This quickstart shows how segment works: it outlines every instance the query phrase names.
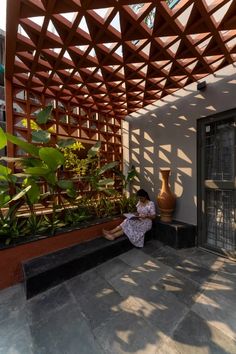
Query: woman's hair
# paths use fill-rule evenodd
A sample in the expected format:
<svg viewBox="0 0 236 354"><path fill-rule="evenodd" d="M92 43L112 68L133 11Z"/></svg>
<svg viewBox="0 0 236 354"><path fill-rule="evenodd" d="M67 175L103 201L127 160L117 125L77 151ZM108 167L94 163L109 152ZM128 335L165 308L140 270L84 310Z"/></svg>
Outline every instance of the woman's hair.
<svg viewBox="0 0 236 354"><path fill-rule="evenodd" d="M139 197L144 197L148 200L150 200L150 198L148 194L144 189L141 189L137 191L136 196Z"/></svg>

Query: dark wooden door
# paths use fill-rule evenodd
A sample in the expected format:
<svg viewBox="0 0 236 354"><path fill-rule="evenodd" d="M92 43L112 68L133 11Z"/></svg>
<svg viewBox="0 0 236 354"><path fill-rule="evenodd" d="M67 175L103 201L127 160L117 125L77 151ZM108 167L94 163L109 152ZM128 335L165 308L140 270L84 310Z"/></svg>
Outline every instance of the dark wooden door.
<svg viewBox="0 0 236 354"><path fill-rule="evenodd" d="M236 164L236 110L232 110L209 117L198 120L198 237L199 245L201 246L230 256L236 259L236 230L235 226L236 210L236 180L235 176Z"/></svg>

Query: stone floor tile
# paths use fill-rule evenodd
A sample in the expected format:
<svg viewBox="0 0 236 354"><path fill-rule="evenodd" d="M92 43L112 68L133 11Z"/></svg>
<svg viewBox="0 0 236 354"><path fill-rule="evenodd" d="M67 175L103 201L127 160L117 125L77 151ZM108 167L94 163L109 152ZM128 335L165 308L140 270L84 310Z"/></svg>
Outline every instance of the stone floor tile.
<svg viewBox="0 0 236 354"><path fill-rule="evenodd" d="M211 295L208 296L204 293L198 297L195 303L192 307L192 311L194 311L199 316L213 325L227 335L235 339L236 341L236 317L235 304L232 306L227 304L227 298L223 301L215 296Z"/></svg>
<svg viewBox="0 0 236 354"><path fill-rule="evenodd" d="M96 292L96 289L99 289L103 287L106 282L103 277L100 276L96 270L96 268L95 268L78 275L65 282L66 286L73 294L77 299L80 297L92 292Z"/></svg>
<svg viewBox="0 0 236 354"><path fill-rule="evenodd" d="M176 349L179 353L184 354L234 354L236 351L236 342L213 326L212 326L196 314L190 311L177 328L174 333L173 340L168 343L169 347Z"/></svg>
<svg viewBox="0 0 236 354"><path fill-rule="evenodd" d="M174 269L180 273L185 277L201 285L209 279L216 273L206 268L204 268L196 264L189 260L183 260L182 263L175 266Z"/></svg>
<svg viewBox="0 0 236 354"><path fill-rule="evenodd" d="M37 354L33 351L33 347L29 329L26 325L26 327L19 329L14 333L11 333L10 338L9 336L1 337L0 342L0 354Z"/></svg>
<svg viewBox="0 0 236 354"><path fill-rule="evenodd" d="M175 250L167 246L162 246L154 240L145 245L144 249L134 249L99 266L73 278L58 286L27 301L22 284L0 291L0 354L114 354L118 353L171 354L203 354L236 353L236 314L235 310L236 288L236 263L198 249Z"/></svg>
<svg viewBox="0 0 236 354"><path fill-rule="evenodd" d="M66 307L62 308L51 314L45 322L40 322L39 324L31 326L32 332L32 340L34 344L35 352L37 353L70 354L102 354L103 352L100 347L100 346L96 341L94 336L87 322L87 321L78 309L69 305Z"/></svg>
<svg viewBox="0 0 236 354"><path fill-rule="evenodd" d="M133 267L133 271L139 272L142 276L148 279L154 284L158 283L159 280L164 276L168 274L172 271L171 267L168 266L159 261L154 259L150 259L141 265L134 268Z"/></svg>
<svg viewBox="0 0 236 354"><path fill-rule="evenodd" d="M31 353L31 344L29 336L29 330L26 316L24 310L15 310L13 315L0 323L0 354L13 353L22 354L27 353L25 354Z"/></svg>
<svg viewBox="0 0 236 354"><path fill-rule="evenodd" d="M142 252L139 251L141 250L133 250L129 252L118 257L120 258L125 262L132 268L131 272L139 274L148 279L153 283L157 283L159 279L172 270L171 269L171 268L161 262L160 262L151 256Z"/></svg>
<svg viewBox="0 0 236 354"><path fill-rule="evenodd" d="M39 323L35 322L30 325L30 333L33 350L33 354L57 354L57 347L55 338L52 335L50 322L48 322L50 318L50 315L47 320L39 322Z"/></svg>
<svg viewBox="0 0 236 354"><path fill-rule="evenodd" d="M24 288L22 283L19 284L0 291L0 322L7 319L8 318L12 317L17 312L25 306L25 302L26 296L25 298Z"/></svg>
<svg viewBox="0 0 236 354"><path fill-rule="evenodd" d="M148 278L143 275L142 271L135 268L131 269L128 269L128 271L109 279L109 282L114 289L124 298L126 298L129 296L138 296L142 297L147 296L152 292L158 291L157 287L153 286L153 284Z"/></svg>
<svg viewBox="0 0 236 354"><path fill-rule="evenodd" d="M162 291L161 291L156 294L151 294L151 297L146 298L144 297L138 297L134 300L140 303L140 311L147 322L161 334L164 334L170 336L173 332L178 323L179 323L189 310L189 309L185 304L178 301L172 294Z"/></svg>
<svg viewBox="0 0 236 354"><path fill-rule="evenodd" d="M72 307L75 303L74 298L64 284L58 286L38 295L27 301L27 309L26 307L29 323L38 322L44 320L53 312L70 304Z"/></svg>
<svg viewBox="0 0 236 354"><path fill-rule="evenodd" d="M133 304L135 305L137 311L155 328L162 333L171 333L180 319L181 319L188 310L188 308L184 305L183 301L180 302L176 297L167 291L163 291L161 287L157 285L153 285L149 280L138 274L130 272L122 276L111 279L110 282L114 288L116 290L121 294L124 299L128 299L132 298ZM135 306L130 305L131 307Z"/></svg>
<svg viewBox="0 0 236 354"><path fill-rule="evenodd" d="M175 268L177 266L182 263L182 257L177 254L176 250L169 248L171 247L163 246L155 251L154 253L153 251L152 257L158 260L164 264L171 267Z"/></svg>
<svg viewBox="0 0 236 354"><path fill-rule="evenodd" d="M119 305L124 299L111 287L106 287L95 293L89 293L83 296L78 298L78 305L81 311L85 316L89 322L91 327L93 328L106 321L110 318L113 318L117 313L117 309Z"/></svg>
<svg viewBox="0 0 236 354"><path fill-rule="evenodd" d="M223 266L224 262L224 258L214 254L198 248L192 248L190 249L182 249L177 251L178 256L182 257L183 261L186 260L196 265L207 268L208 269L213 271L217 271Z"/></svg>
<svg viewBox="0 0 236 354"><path fill-rule="evenodd" d="M109 279L122 273L128 269L129 267L127 264L117 257L100 265L95 268L96 272L101 276L106 279Z"/></svg>
<svg viewBox="0 0 236 354"><path fill-rule="evenodd" d="M153 257L143 252L142 249L135 248L130 251L122 254L117 258L119 258L124 262L128 264L129 266L134 267L141 266L143 265L147 262L154 259Z"/></svg>
<svg viewBox="0 0 236 354"><path fill-rule="evenodd" d="M208 279L202 286L203 289L206 289L210 290L215 289L213 290L218 291L218 289L220 294L222 290L231 290L231 291L236 289L236 277L232 274L226 273L219 271L218 272L211 275Z"/></svg>
<svg viewBox="0 0 236 354"><path fill-rule="evenodd" d="M164 290L171 293L176 296L179 301L190 307L193 305L197 297L200 295L202 291L200 285L183 276L178 272L174 270L172 270L172 271L161 278L158 283Z"/></svg>
<svg viewBox="0 0 236 354"><path fill-rule="evenodd" d="M155 354L159 339L156 331L143 320L142 317L137 314L124 312L116 316L95 329L94 332L97 340L104 349L106 354L123 354L127 353L138 354Z"/></svg>
<svg viewBox="0 0 236 354"><path fill-rule="evenodd" d="M227 260L229 259L224 259L224 263L220 269L219 271L223 273L230 274L232 276L236 276L236 263L235 261Z"/></svg>
<svg viewBox="0 0 236 354"><path fill-rule="evenodd" d="M163 244L157 240L153 239L154 240L151 240L147 242L142 250L145 253L149 255L151 255L157 251L157 250L163 246Z"/></svg>

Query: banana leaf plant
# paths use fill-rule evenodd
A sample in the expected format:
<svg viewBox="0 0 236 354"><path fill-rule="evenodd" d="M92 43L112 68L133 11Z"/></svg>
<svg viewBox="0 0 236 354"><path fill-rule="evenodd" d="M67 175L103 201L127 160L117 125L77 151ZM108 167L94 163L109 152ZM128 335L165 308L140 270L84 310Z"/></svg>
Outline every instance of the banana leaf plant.
<svg viewBox="0 0 236 354"><path fill-rule="evenodd" d="M126 174L123 174L121 171L117 170L114 171L117 176L119 176L122 182L122 186L123 190L126 190L128 186L129 187L131 182L135 179L135 177L139 178L139 176L134 166L131 166L129 170L128 170Z"/></svg>
<svg viewBox="0 0 236 354"><path fill-rule="evenodd" d="M104 194L109 195L115 194L116 192L113 187L114 185L114 178L106 178L106 173L113 170L119 163L116 161L108 163L101 166L100 156L101 142L98 142L88 150L87 157L86 159L82 159L85 161L86 167L85 169L86 171L85 175L80 176L82 182L83 181L90 186L89 196L95 198L99 197Z"/></svg>
<svg viewBox="0 0 236 354"><path fill-rule="evenodd" d="M72 181L58 178L60 169L64 162L64 156L57 148L49 147L39 147L24 141L19 138L8 133L1 131L0 138L0 146L4 147L7 140L18 146L28 154L28 156L17 158L10 158L4 157L3 159L8 162L15 163L22 169L22 172L18 174L14 174L12 178L19 178L23 179L23 185L29 192L27 195L26 201L30 209L32 217L32 223L34 223L35 214L34 213L34 204L41 199L40 189L37 182L45 181L48 187L52 201L52 217L47 219L47 220L53 234L56 228L60 227L60 221L56 214L58 197L62 191L68 194L69 197L75 196L74 186ZM6 175L7 168L4 165L3 171Z"/></svg>

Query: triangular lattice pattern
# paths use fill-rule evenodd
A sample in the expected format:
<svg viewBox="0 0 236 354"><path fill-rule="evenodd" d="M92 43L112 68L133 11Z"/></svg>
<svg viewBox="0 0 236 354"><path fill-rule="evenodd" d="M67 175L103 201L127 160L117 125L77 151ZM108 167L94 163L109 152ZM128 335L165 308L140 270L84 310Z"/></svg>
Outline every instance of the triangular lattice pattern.
<svg viewBox="0 0 236 354"><path fill-rule="evenodd" d="M15 84L45 95L59 98L66 103L70 102L86 109L94 110L114 117L121 118L193 82L197 81L236 60L236 0L198 0L163 1L95 0L27 0L8 0L8 16L6 68L6 74ZM178 3L173 8L169 3ZM15 28L11 21L18 24Z"/></svg>

